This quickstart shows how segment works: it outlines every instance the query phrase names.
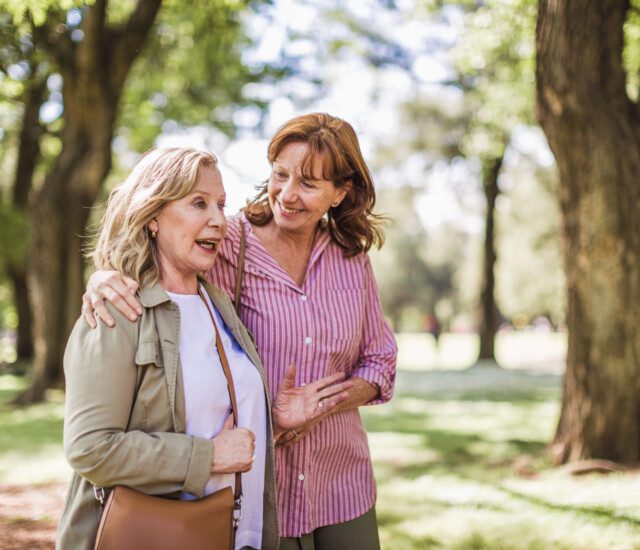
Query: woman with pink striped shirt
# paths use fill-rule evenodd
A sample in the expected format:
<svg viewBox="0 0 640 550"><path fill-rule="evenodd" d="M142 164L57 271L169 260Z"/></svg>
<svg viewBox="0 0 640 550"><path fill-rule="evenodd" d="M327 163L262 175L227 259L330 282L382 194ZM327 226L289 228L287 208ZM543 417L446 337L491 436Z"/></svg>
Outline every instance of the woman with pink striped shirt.
<svg viewBox="0 0 640 550"><path fill-rule="evenodd" d="M371 176L364 161L355 132L347 122L327 114L315 113L297 117L284 124L271 140L267 153L273 171L257 197L238 215L229 220L229 227L216 264L208 273L209 280L233 297L235 288L242 240L244 244L239 316L253 334L266 371L271 392L274 397L289 365L295 365L297 387L334 373L345 372L353 382L347 400L308 423L282 433L277 442L276 465L277 499L282 549L377 549L379 545L374 506L376 491L366 435L358 410L360 406L385 402L392 397L397 347L383 315L367 251L374 245L381 246L383 239L379 217L372 213L376 197ZM114 304L125 314L133 317L138 306L129 290L134 286L111 273L94 275L84 298L86 313L94 309L109 323L102 299L114 297ZM273 410L275 423L287 412L276 399Z"/></svg>

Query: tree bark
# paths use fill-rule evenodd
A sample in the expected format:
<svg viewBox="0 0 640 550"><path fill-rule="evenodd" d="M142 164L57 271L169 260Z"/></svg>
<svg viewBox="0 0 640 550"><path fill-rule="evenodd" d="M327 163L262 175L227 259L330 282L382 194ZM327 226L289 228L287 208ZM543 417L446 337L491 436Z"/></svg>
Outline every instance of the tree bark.
<svg viewBox="0 0 640 550"><path fill-rule="evenodd" d="M559 462L598 458L629 464L640 462L640 296L640 119L638 108L626 95L626 77L622 61L623 27L629 6L627 0L603 0L587 3L570 0L539 0L537 34L537 99L539 118L557 162L564 235L568 298L567 322L569 334L567 362L561 413L553 448Z"/></svg>
<svg viewBox="0 0 640 550"><path fill-rule="evenodd" d="M40 158L40 140L45 130L39 122L39 111L44 99L46 88L46 79L42 78L31 83L24 96L24 103L19 140L18 155L12 192L12 205L15 210L26 216L27 212L28 198L35 170ZM33 359L32 319L26 275L26 259L22 258L12 262L7 267L8 274L13 286L14 298L18 319L16 348L18 361Z"/></svg>
<svg viewBox="0 0 640 550"><path fill-rule="evenodd" d="M495 244L495 206L499 192L498 179L503 161L503 155L498 156L500 157L484 159L482 168L483 188L486 200L483 273L480 300L480 313L481 319L479 332L480 336L480 348L478 360L495 362L495 340L498 328L497 311L494 293L495 285L494 271L496 259Z"/></svg>
<svg viewBox="0 0 640 550"><path fill-rule="evenodd" d="M24 403L42 400L47 387L61 385L63 381L62 359L67 338L80 312L81 298L84 285L82 252L87 218L111 166L111 144L119 103L126 77L158 12L162 0L139 0L127 23L119 28L110 28L106 22L107 0L98 0L90 7L85 7L82 25L84 39L74 44L64 30L47 35L46 39L63 78L64 124L61 152L39 191L35 193L31 208L32 227L31 266L29 279L34 317L35 347L34 376L31 387L18 398Z"/></svg>

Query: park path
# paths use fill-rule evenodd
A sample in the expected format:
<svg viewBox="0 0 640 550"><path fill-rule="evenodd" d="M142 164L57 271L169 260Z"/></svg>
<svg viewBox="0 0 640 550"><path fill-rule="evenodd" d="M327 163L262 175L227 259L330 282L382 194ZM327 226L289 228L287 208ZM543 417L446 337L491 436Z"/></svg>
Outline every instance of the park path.
<svg viewBox="0 0 640 550"><path fill-rule="evenodd" d="M16 486L6 485L0 486L0 550L21 550L28 549L41 550L54 548L57 524L61 514L67 487L67 483L54 483L49 484L26 486Z"/></svg>

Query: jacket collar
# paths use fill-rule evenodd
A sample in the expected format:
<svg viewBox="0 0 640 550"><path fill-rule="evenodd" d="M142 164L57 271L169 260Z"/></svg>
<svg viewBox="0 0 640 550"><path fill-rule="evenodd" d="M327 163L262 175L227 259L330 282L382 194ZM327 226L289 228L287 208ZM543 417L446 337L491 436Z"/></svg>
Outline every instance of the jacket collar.
<svg viewBox="0 0 640 550"><path fill-rule="evenodd" d="M152 308L171 300L168 294L158 281L155 284L139 289L138 294L142 306L146 308ZM198 283L206 283L205 279L198 275Z"/></svg>
<svg viewBox="0 0 640 550"><path fill-rule="evenodd" d="M140 288L138 292L138 296L143 307L148 308L153 308L162 303L170 301L170 299L167 293L158 282L153 285L146 287Z"/></svg>

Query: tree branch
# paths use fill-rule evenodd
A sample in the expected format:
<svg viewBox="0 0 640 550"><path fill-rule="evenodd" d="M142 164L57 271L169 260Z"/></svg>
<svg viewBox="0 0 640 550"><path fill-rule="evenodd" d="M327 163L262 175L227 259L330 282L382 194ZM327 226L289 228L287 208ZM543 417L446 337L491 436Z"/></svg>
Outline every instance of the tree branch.
<svg viewBox="0 0 640 550"><path fill-rule="evenodd" d="M138 0L136 7L125 24L111 32L110 40L114 53L113 57L114 63L112 77L115 89L120 89L131 65L138 56L150 29L153 24L161 6L162 0Z"/></svg>

